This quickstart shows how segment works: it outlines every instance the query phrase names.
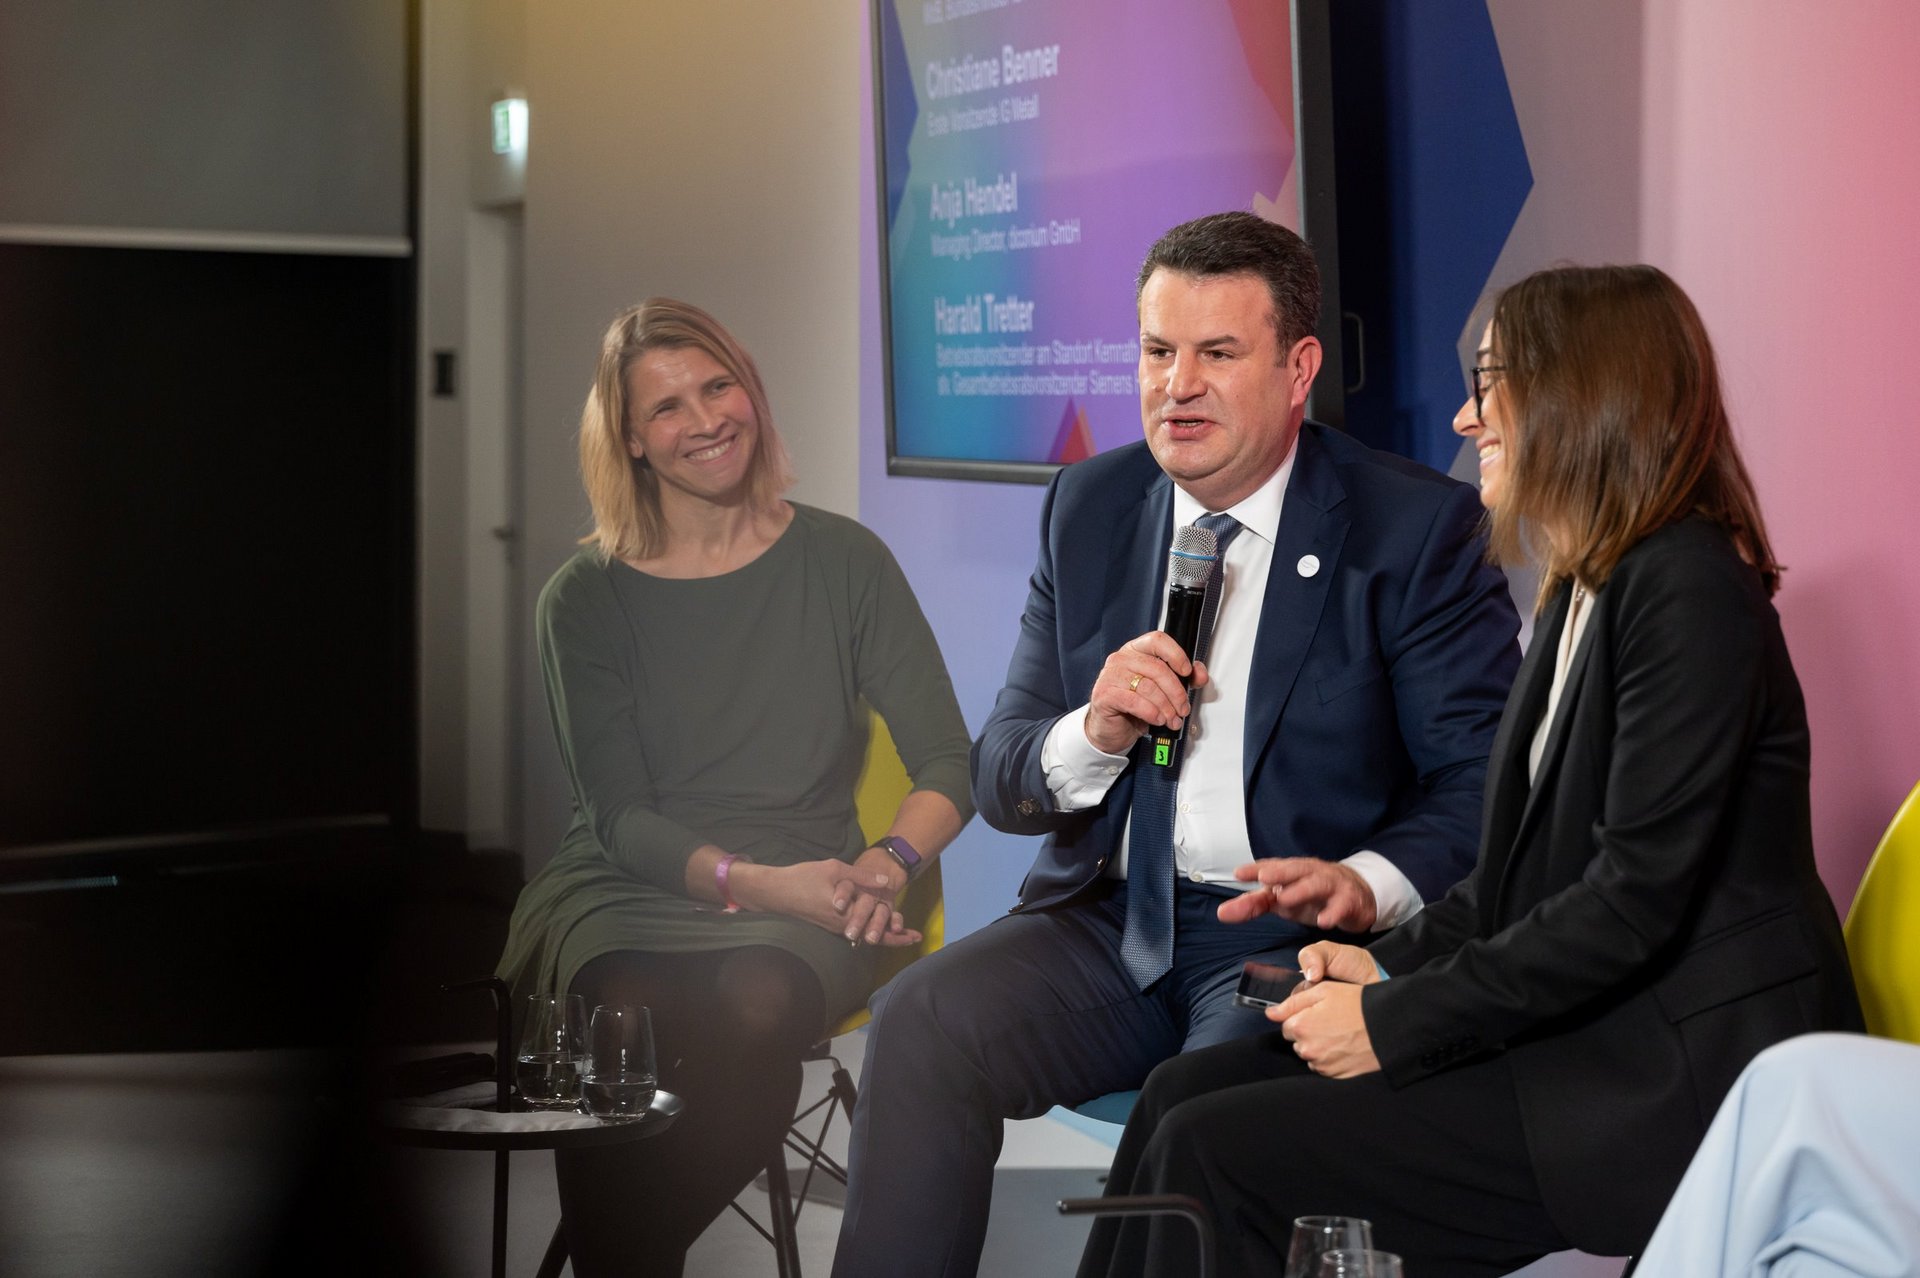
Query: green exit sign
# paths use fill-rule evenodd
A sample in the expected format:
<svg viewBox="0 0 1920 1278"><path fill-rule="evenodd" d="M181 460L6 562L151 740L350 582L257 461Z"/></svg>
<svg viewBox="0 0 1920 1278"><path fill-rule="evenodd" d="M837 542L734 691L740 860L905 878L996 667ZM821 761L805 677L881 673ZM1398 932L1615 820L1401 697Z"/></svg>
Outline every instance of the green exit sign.
<svg viewBox="0 0 1920 1278"><path fill-rule="evenodd" d="M492 149L497 154L505 155L524 151L527 143L528 111L526 100L519 98L505 98L492 103Z"/></svg>

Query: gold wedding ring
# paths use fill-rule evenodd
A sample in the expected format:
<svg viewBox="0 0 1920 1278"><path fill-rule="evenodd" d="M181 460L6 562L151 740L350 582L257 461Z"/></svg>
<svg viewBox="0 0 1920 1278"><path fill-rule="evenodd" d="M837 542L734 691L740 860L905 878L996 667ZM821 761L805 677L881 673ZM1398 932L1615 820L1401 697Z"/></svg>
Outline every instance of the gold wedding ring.
<svg viewBox="0 0 1920 1278"><path fill-rule="evenodd" d="M1128 686L1129 692L1135 692L1140 682L1142 681L1143 675L1136 673L1129 682Z"/></svg>

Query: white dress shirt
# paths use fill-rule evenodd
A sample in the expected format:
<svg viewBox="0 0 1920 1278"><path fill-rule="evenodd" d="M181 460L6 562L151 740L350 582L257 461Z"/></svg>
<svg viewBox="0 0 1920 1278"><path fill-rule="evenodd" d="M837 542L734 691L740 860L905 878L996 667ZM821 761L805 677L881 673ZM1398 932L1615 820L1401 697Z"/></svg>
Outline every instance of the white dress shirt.
<svg viewBox="0 0 1920 1278"><path fill-rule="evenodd" d="M1576 582L1556 653L1556 661L1547 704L1530 742L1528 760L1528 775L1530 784L1535 780L1544 755L1545 746L1556 719L1573 659L1583 645L1588 623L1597 602L1597 592L1590 592Z"/></svg>
<svg viewBox="0 0 1920 1278"><path fill-rule="evenodd" d="M1246 704L1255 647L1284 498L1295 455L1291 450L1281 466L1259 489L1226 511L1243 526L1225 552L1223 588L1211 641L1208 686L1193 697L1194 711L1184 729L1173 838L1175 872L1189 879L1247 891L1259 885L1235 880L1234 869L1255 859L1248 828L1243 784ZM1058 811L1078 811L1098 804L1128 763L1128 756L1105 754L1086 739L1084 704L1057 720L1042 743L1041 762ZM1417 913L1423 903L1409 880L1391 862L1373 851L1361 850L1343 859L1372 888L1376 905L1376 931L1394 926ZM1185 527L1209 512L1176 484L1173 494L1173 526ZM1125 878L1132 817L1106 872L1109 877ZM1262 848L1260 856L1324 856L1326 848Z"/></svg>

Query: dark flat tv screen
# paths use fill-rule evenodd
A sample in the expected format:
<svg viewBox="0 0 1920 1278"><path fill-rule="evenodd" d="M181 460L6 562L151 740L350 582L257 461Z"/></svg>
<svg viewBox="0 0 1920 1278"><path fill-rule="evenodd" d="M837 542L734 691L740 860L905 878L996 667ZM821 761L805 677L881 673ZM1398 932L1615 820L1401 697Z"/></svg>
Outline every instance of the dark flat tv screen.
<svg viewBox="0 0 1920 1278"><path fill-rule="evenodd" d="M148 851L273 832L388 826L408 819L413 768L411 699L413 538L409 264L405 258L0 244L0 387L0 791L0 866L109 853L133 865Z"/></svg>
<svg viewBox="0 0 1920 1278"><path fill-rule="evenodd" d="M1182 0L877 0L875 22L883 303L890 473L1043 482L1058 466L1140 437L1133 279L1147 248L1169 226L1213 211L1247 209L1300 231L1313 243L1325 277L1322 335L1330 350L1311 411L1338 423L1341 375L1331 316L1338 316L1323 0Z"/></svg>

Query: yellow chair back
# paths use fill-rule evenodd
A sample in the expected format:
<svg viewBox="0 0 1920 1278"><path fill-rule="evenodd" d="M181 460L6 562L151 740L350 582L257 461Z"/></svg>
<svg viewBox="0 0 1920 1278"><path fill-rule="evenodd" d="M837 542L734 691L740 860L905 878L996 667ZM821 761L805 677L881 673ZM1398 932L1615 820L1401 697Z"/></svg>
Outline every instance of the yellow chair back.
<svg viewBox="0 0 1920 1278"><path fill-rule="evenodd" d="M1879 1036L1920 1044L1920 784L1916 784L1896 813L1868 865L1846 919L1844 931L1855 981L1869 1031Z"/></svg>
<svg viewBox="0 0 1920 1278"><path fill-rule="evenodd" d="M884 720L871 711L870 740L855 794L859 824L869 844L885 834L911 788L911 781ZM940 948L944 940L944 907L940 865L937 858L902 896L901 906L908 925L923 933L919 945L883 950L878 958L875 988L886 983L909 963ZM842 1035L866 1023L870 1017L863 1007L832 1030L832 1037Z"/></svg>

